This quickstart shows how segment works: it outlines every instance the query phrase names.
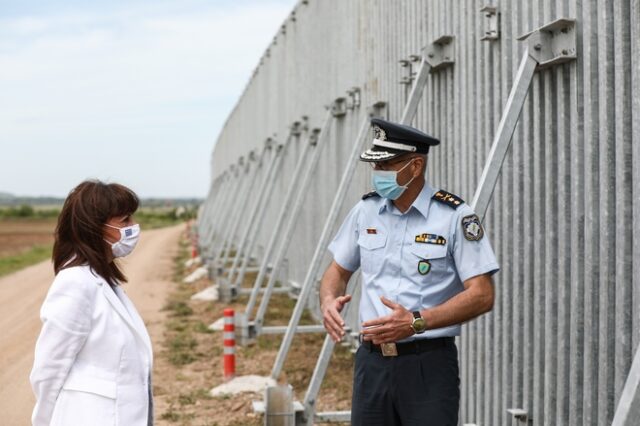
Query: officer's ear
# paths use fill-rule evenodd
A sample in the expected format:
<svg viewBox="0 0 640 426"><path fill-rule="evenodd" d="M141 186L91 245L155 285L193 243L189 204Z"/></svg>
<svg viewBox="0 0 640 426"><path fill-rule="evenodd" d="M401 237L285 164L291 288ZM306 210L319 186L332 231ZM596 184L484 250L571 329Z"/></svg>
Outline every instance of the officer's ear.
<svg viewBox="0 0 640 426"><path fill-rule="evenodd" d="M417 171L416 169L417 175L414 171L414 176L417 177L424 173L426 169L426 155L420 155L415 157L414 164L416 165Z"/></svg>

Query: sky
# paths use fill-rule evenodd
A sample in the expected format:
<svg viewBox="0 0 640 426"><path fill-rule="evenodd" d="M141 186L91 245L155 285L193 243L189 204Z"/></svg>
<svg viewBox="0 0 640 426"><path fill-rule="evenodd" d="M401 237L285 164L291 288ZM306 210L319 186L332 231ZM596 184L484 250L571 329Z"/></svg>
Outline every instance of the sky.
<svg viewBox="0 0 640 426"><path fill-rule="evenodd" d="M262 54L297 0L129 0L125 1L83 0L0 0L0 191L20 196L66 196L73 187L87 178L126 184L142 197L205 197L208 190L211 153L220 130L247 83Z"/></svg>

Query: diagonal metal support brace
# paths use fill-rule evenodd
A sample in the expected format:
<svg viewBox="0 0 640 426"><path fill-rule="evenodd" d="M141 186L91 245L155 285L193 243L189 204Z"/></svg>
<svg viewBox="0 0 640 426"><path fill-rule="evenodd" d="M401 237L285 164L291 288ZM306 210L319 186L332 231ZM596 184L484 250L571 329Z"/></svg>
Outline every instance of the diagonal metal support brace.
<svg viewBox="0 0 640 426"><path fill-rule="evenodd" d="M271 377L277 379L281 372L292 342L295 333L320 267L321 262L329 242L338 214L346 196L347 190L351 181L357 165L357 159L363 145L370 123L370 116L379 112L375 110L368 111L362 122L360 128L338 188L318 242L293 312L286 332L282 342L271 373ZM379 107L386 104L378 103Z"/></svg>
<svg viewBox="0 0 640 426"><path fill-rule="evenodd" d="M253 206L249 209L250 213L246 221L246 225L237 245L236 254L233 258L232 263L227 272L227 277L220 280L221 295L222 301L229 301L234 299L237 294L237 290L234 284L233 278L242 259L242 265L244 266L243 275L246 270L246 264L243 260L249 260L251 249L247 250L251 232L255 229L255 222L268 200L267 192L272 189L273 178L275 177L277 168L280 163L282 156L283 144L277 144L272 154L263 177L260 180L260 185L257 191L252 191L250 198L254 199ZM267 142L269 149L273 149L275 142L271 137Z"/></svg>
<svg viewBox="0 0 640 426"><path fill-rule="evenodd" d="M507 153L528 92L536 70L568 62L576 58L575 19L559 19L519 38L519 40L528 40L528 46L524 53L519 67L490 151L471 205L480 219L484 219Z"/></svg>
<svg viewBox="0 0 640 426"><path fill-rule="evenodd" d="M640 345L636 351L624 388L620 398L617 407L611 426L629 426L636 425L640 415Z"/></svg>

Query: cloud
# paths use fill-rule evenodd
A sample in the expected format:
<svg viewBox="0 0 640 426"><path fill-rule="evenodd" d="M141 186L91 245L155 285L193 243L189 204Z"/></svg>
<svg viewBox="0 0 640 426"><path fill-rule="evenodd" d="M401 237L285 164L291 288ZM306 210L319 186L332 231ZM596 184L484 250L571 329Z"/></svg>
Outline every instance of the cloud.
<svg viewBox="0 0 640 426"><path fill-rule="evenodd" d="M186 186L198 189L185 195L205 195L207 188L209 157L217 133L239 96L259 58L295 1L253 1L229 2L143 2L119 8L69 9L47 14L21 14L0 19L0 141L5 159L28 154L25 149L36 150L44 144L55 144L62 151L81 146L87 156L107 144L119 153L134 145L144 144L147 150L154 150L155 170L175 164L175 145L180 146L198 167L184 160L182 176L195 175ZM161 195L167 187L177 194L181 190L170 181L144 180L143 171L136 172L131 163L107 154L98 168L140 183L150 195ZM27 193L65 193L85 171L81 169L41 190L25 182L18 190ZM0 173L0 191L5 180L15 169ZM0 168L12 167L1 161ZM74 161L83 161L74 154Z"/></svg>

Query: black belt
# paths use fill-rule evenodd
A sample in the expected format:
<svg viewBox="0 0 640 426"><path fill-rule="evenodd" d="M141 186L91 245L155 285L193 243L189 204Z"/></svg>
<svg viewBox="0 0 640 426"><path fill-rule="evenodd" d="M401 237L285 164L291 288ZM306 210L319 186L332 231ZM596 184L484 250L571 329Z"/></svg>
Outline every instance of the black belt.
<svg viewBox="0 0 640 426"><path fill-rule="evenodd" d="M433 339L426 338L405 342L395 344L397 353L398 356L410 354L417 354L428 351L453 345L454 341L454 337L442 337L438 338L431 338ZM374 344L369 341L362 341L362 346L371 352L376 352L383 353L382 349L380 345Z"/></svg>

